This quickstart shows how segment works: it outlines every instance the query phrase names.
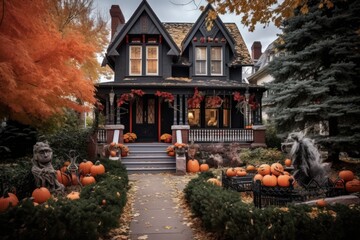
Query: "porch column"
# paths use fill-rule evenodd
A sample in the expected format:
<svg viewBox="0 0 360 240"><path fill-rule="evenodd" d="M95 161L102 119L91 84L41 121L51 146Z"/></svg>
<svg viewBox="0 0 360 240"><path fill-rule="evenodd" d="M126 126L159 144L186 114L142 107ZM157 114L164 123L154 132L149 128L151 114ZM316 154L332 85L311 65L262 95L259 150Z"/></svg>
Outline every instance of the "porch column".
<svg viewBox="0 0 360 240"><path fill-rule="evenodd" d="M185 113L184 116L185 114L184 120L184 124L186 124L187 126L188 122L188 107L186 95L185 96L184 104L185 108L184 109Z"/></svg>
<svg viewBox="0 0 360 240"><path fill-rule="evenodd" d="M180 102L179 103L179 124L184 124L183 117L183 95L182 93L179 97Z"/></svg>
<svg viewBox="0 0 360 240"><path fill-rule="evenodd" d="M174 95L174 108L173 112L174 110L174 115L173 124L176 125L177 123L177 110L176 112L177 104L177 95Z"/></svg>
<svg viewBox="0 0 360 240"><path fill-rule="evenodd" d="M109 107L110 109L109 104L109 98L106 98L106 123L109 124L110 123L109 120Z"/></svg>
<svg viewBox="0 0 360 240"><path fill-rule="evenodd" d="M117 117L116 124L121 124L120 113L120 107L117 107Z"/></svg>

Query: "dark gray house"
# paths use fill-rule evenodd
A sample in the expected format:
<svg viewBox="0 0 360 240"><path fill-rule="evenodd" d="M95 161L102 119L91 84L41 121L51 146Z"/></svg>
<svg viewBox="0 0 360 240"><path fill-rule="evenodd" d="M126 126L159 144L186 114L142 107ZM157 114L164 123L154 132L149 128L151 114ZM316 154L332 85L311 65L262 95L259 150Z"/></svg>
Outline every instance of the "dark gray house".
<svg viewBox="0 0 360 240"><path fill-rule="evenodd" d="M108 142L112 140L114 129L119 136L119 143L123 140L123 133L132 132L136 134L139 142L159 142L162 134L168 133L173 135L173 143L177 141L176 130L180 130L182 134L182 141L207 142L239 142L250 145L264 145L265 137L262 122L261 100L265 87L245 83L242 78L243 67L253 65L249 52L235 23L223 23L219 17L213 22L213 26L207 29L206 22L207 12L213 7L208 5L195 23L167 23L161 22L147 1L143 0L129 20L125 21L119 6L113 5L110 11L112 22L112 38L102 65L108 65L114 72L114 81L101 83L97 87L97 98L105 107L103 111L106 118L106 125Z"/></svg>

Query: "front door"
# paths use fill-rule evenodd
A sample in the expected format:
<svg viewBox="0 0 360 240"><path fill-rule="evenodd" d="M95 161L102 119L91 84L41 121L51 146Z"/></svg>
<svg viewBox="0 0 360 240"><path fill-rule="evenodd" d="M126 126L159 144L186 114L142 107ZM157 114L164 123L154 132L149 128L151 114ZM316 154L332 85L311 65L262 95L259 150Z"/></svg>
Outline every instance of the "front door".
<svg viewBox="0 0 360 240"><path fill-rule="evenodd" d="M134 123L133 132L137 134L138 139L136 140L139 142L146 142L157 141L157 99L153 96L149 95L145 95L135 101L135 106L133 114Z"/></svg>

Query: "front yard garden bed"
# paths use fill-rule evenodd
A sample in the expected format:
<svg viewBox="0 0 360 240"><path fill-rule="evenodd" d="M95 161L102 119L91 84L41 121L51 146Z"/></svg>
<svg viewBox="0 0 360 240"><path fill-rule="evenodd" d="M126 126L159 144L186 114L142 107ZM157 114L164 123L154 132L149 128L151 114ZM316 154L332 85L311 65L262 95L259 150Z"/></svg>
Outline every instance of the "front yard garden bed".
<svg viewBox="0 0 360 240"><path fill-rule="evenodd" d="M0 225L2 230L0 234L0 239L97 239L107 233L112 228L118 227L119 219L127 200L126 195L128 187L128 177L125 167L119 162L102 159L101 162L107 170L105 174L96 176L96 183L85 186L81 189L80 199L74 200L67 199L65 196L54 197L42 204L35 205L29 197L22 199L16 207L10 207L7 211L0 213ZM31 192L21 192L22 196L31 196ZM7 178L7 176L2 176L2 178Z"/></svg>
<svg viewBox="0 0 360 240"><path fill-rule="evenodd" d="M213 233L220 239L239 239L243 240L250 239L345 239L360 234L360 205L345 205L337 204L324 207L315 207L304 204L296 205L291 203L281 207L275 206L270 206L263 208L258 208L252 203L245 203L241 198L242 194L232 190L225 189L207 182L207 179L215 177L212 172L200 173L198 178L191 180L184 190L186 200L190 207L193 214L201 219L204 228L208 231Z"/></svg>

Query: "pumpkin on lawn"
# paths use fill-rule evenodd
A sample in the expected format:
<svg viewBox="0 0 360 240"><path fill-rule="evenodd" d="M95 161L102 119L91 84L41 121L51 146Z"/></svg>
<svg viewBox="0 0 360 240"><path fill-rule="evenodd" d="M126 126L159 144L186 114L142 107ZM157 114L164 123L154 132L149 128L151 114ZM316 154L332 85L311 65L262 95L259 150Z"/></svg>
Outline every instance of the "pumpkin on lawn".
<svg viewBox="0 0 360 240"><path fill-rule="evenodd" d="M209 166L205 161L204 159L202 163L200 166L200 172L205 172L209 170Z"/></svg>
<svg viewBox="0 0 360 240"><path fill-rule="evenodd" d="M221 186L221 182L216 178L210 178L206 181L212 184L217 186Z"/></svg>
<svg viewBox="0 0 360 240"><path fill-rule="evenodd" d="M104 165L99 162L101 161L96 161L96 163L92 166L91 167L90 171L91 175L95 177L95 176L100 175L105 173L105 169Z"/></svg>
<svg viewBox="0 0 360 240"><path fill-rule="evenodd" d="M199 172L200 168L200 167L199 163L197 159L190 159L187 163L187 171L190 172L194 173Z"/></svg>
<svg viewBox="0 0 360 240"><path fill-rule="evenodd" d="M79 164L79 172L83 175L90 174L90 170L93 165L93 163L94 162L85 160Z"/></svg>
<svg viewBox="0 0 360 240"><path fill-rule="evenodd" d="M340 171L338 175L339 175L339 177L345 181L345 182L353 180L355 176L353 172L350 170L343 170L341 171Z"/></svg>
<svg viewBox="0 0 360 240"><path fill-rule="evenodd" d="M16 195L12 193L6 193L5 195L0 198L0 212L3 212L7 210L10 206L14 207L15 206L19 203L19 201Z"/></svg>
<svg viewBox="0 0 360 240"><path fill-rule="evenodd" d="M75 191L70 192L67 196L67 198L71 200L75 200L80 199L80 193Z"/></svg>
<svg viewBox="0 0 360 240"><path fill-rule="evenodd" d="M96 181L94 177L89 174L85 176L84 176L81 181L82 185L87 186L85 185L89 185L91 184L96 183Z"/></svg>
<svg viewBox="0 0 360 240"><path fill-rule="evenodd" d="M32 196L35 202L40 204L46 202L49 198L50 200L51 195L50 191L45 187L40 187L38 188L37 188L32 192Z"/></svg>

